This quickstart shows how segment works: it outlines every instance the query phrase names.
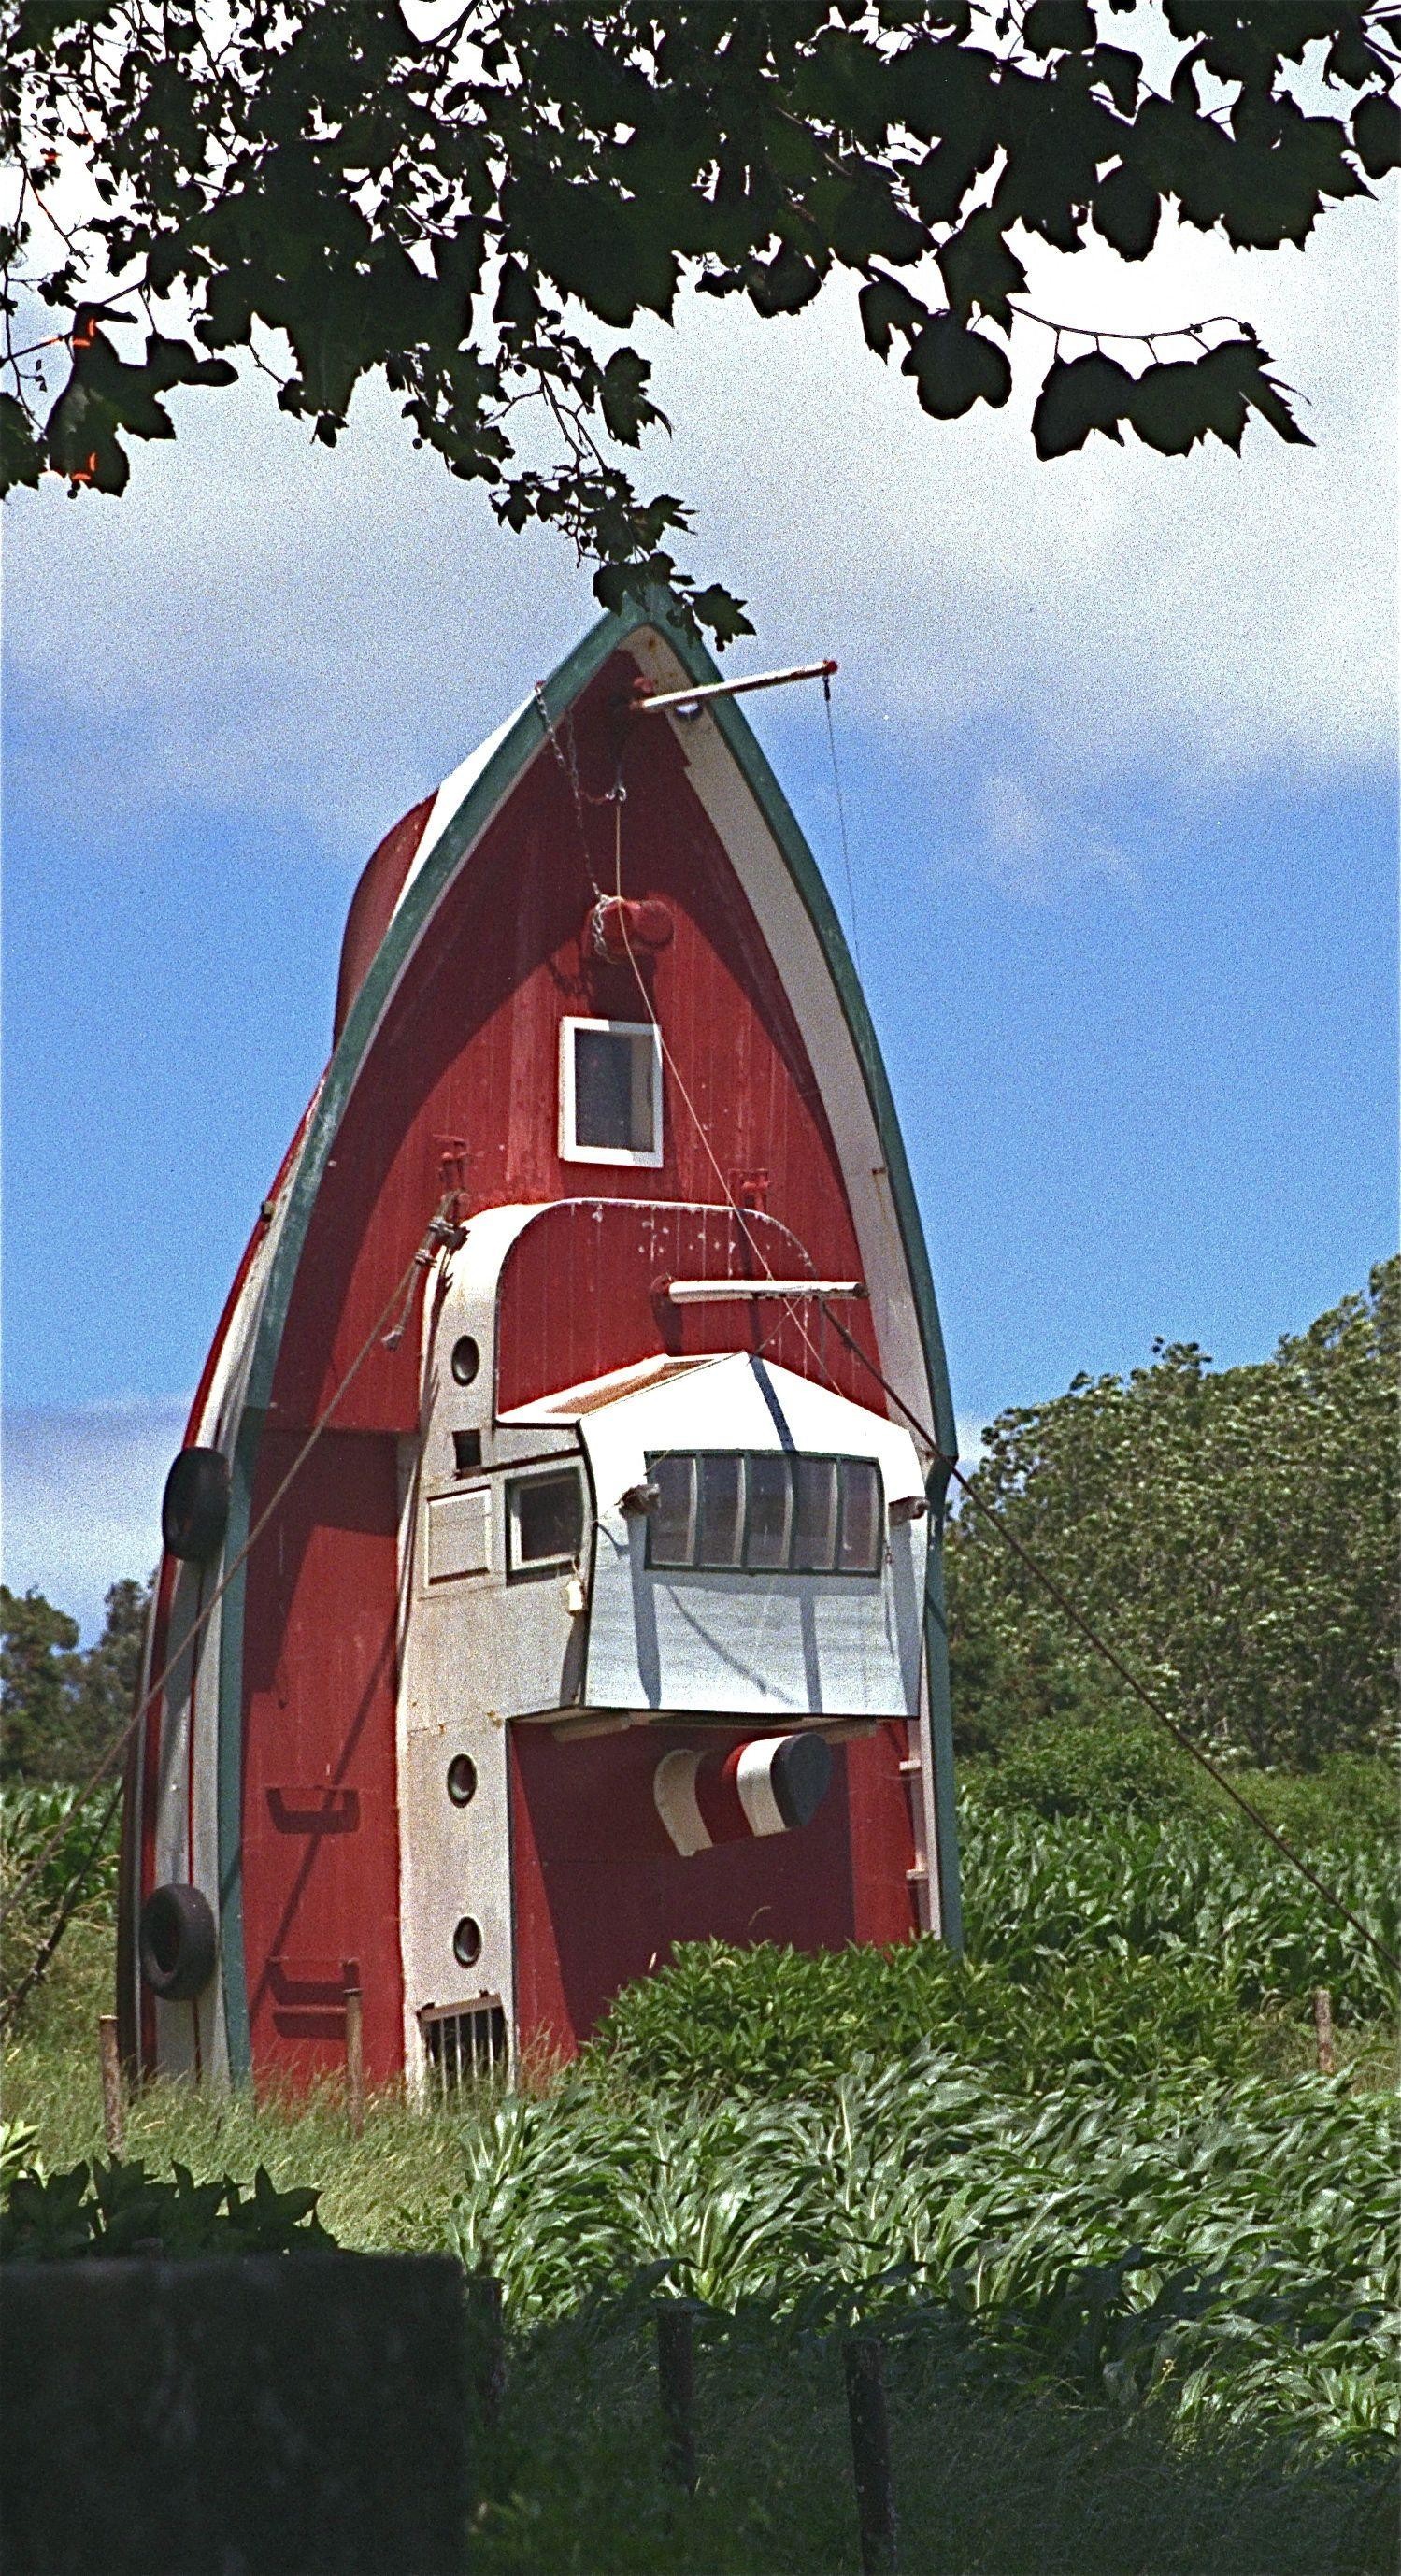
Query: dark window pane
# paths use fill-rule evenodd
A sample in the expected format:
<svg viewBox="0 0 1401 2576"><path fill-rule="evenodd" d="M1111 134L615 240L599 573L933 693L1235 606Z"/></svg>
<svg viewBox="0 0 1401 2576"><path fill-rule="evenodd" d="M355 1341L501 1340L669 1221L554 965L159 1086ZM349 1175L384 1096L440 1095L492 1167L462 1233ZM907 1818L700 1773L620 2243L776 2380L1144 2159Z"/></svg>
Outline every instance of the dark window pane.
<svg viewBox="0 0 1401 2576"><path fill-rule="evenodd" d="M875 1573L879 1567L882 1543L880 1478L875 1462L853 1459L841 1461L841 1531L837 1562L839 1571L851 1573Z"/></svg>
<svg viewBox="0 0 1401 2576"><path fill-rule="evenodd" d="M788 1568L791 1488L788 1459L782 1455L750 1453L746 1461L748 1501L745 1553L745 1565L754 1570L782 1570Z"/></svg>
<svg viewBox="0 0 1401 2576"><path fill-rule="evenodd" d="M837 1534L837 1466L835 1461L800 1457L794 1460L794 1541L792 1562L795 1570L802 1572L825 1572L833 1569Z"/></svg>
<svg viewBox="0 0 1401 2576"><path fill-rule="evenodd" d="M619 1032L581 1029L574 1031L574 1077L575 1145L645 1153L655 1150L654 1048L650 1037Z"/></svg>
<svg viewBox="0 0 1401 2576"><path fill-rule="evenodd" d="M662 1567L688 1567L694 1563L695 1514L694 1507L695 1458L690 1455L671 1453L649 1462L649 1479L658 1489L659 1499L649 1518L649 1563Z"/></svg>
<svg viewBox="0 0 1401 2576"><path fill-rule="evenodd" d="M699 1537L696 1562L705 1567L715 1569L737 1566L741 1560L743 1509L743 1461L738 1455L710 1454L699 1457Z"/></svg>
<svg viewBox="0 0 1401 2576"><path fill-rule="evenodd" d="M514 1515L517 1564L526 1565L557 1559L575 1559L580 1552L583 1530L582 1488L577 1474L571 1471L556 1476L521 1482L514 1490Z"/></svg>

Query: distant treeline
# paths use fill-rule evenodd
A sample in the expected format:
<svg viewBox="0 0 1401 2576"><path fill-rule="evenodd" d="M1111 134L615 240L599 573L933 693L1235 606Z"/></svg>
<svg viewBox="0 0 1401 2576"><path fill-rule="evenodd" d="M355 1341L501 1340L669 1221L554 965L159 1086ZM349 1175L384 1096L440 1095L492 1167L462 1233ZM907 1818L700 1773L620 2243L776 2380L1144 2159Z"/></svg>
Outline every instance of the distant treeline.
<svg viewBox="0 0 1401 2576"><path fill-rule="evenodd" d="M105 1595L106 1619L103 1633L90 1649L80 1650L78 1623L33 1588L20 1596L0 1584L0 1776L12 1780L79 1780L86 1777L130 1719L139 1676L145 1620L152 1587L129 1578L116 1582Z"/></svg>
<svg viewBox="0 0 1401 2576"><path fill-rule="evenodd" d="M1394 1744L1396 1723L1398 1358L1401 1354L1401 1259L1374 1268L1367 1293L1349 1296L1262 1363L1217 1371L1197 1344L1156 1344L1152 1363L1127 1376L1078 1377L1063 1397L998 1416L973 1481L986 1510L965 1500L948 1534L947 1567L956 1747L1018 1766L1059 1746L1088 1753L1110 1720L1120 1744L1165 1745L1172 1764L1188 1767L998 1536L997 1521L1013 1531L1203 1747L1228 1760L1309 1771L1332 1754L1382 1752Z"/></svg>

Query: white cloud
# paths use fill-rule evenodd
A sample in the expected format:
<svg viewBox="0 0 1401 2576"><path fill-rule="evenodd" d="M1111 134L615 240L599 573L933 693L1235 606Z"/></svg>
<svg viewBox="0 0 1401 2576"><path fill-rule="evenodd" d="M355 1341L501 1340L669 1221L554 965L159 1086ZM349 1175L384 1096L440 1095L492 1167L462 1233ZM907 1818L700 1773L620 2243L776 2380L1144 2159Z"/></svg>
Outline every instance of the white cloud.
<svg viewBox="0 0 1401 2576"><path fill-rule="evenodd" d="M917 763L976 721L1017 727L1049 773L1090 775L1128 761L1241 775L1279 763L1306 770L1389 757L1392 738L1391 447L1394 330L1391 209L1354 203L1328 218L1309 250L1233 259L1222 244L1174 232L1142 267L1126 270L1101 247L1070 261L1037 253L1031 291L1039 310L1109 328L1236 310L1256 319L1282 373L1309 395L1314 449L1286 447L1254 422L1240 461L1217 445L1181 460L1095 439L1081 455L1038 466L1026 426L1046 338L1019 325L1017 357L1032 361L1006 411L938 425L919 412L911 384L867 352L844 285L789 322L762 323L741 304L691 297L675 331L652 330L658 392L678 430L648 452L642 475L690 497L699 520L687 559L749 597L762 658L834 649L848 714ZM387 394L363 392L336 453L308 444L257 379L234 394L183 397L179 441L138 451L127 498L70 503L54 484L15 503L10 540L8 646L19 676L60 714L55 757L71 760L74 729L122 737L128 793L148 807L206 803L311 818L327 848L357 861L370 835L444 772L557 657L593 613L587 577L555 538L503 535L480 497L413 448Z"/></svg>
<svg viewBox="0 0 1401 2576"><path fill-rule="evenodd" d="M131 1576L145 1580L160 1553L160 1502L169 1461L182 1443L190 1399L188 1395L108 1401L79 1407L40 1406L16 1408L5 1415L3 1578L16 1593L35 1588L80 1621L85 1644L102 1630L104 1592L117 1580Z"/></svg>
<svg viewBox="0 0 1401 2576"><path fill-rule="evenodd" d="M1033 792L1023 777L993 773L982 780L974 802L981 838L968 854L974 866L1007 892L1029 901L1045 901L1069 878L1111 879L1126 887L1136 883L1135 863L1116 845L1082 819L1059 810L1055 781Z"/></svg>

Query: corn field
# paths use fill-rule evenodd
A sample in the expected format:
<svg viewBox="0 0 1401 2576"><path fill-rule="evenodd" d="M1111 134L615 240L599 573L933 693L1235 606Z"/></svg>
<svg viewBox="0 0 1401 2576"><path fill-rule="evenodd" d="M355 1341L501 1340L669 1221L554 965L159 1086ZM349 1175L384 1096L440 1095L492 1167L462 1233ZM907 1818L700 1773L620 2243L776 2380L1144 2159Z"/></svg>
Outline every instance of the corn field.
<svg viewBox="0 0 1401 2576"><path fill-rule="evenodd" d="M465 2144L466 2180L455 2209L455 2241L466 2265L499 2274L517 2323L554 2318L641 2275L722 2312L757 2308L817 2327L878 2314L899 2331L919 2324L958 2341L964 2368L1122 2407L1158 2406L1187 2426L1282 2427L1312 2445L1368 2446L1396 2428L1395 2107L1382 2096L1351 2096L1341 2078L1207 2089L1188 2079L1147 2092L1064 2088L1033 2104L1012 2102L950 2057L931 2052L915 2065L858 2068L820 2100L707 2107L688 2100L608 2104L582 2084L543 2099L508 2098Z"/></svg>

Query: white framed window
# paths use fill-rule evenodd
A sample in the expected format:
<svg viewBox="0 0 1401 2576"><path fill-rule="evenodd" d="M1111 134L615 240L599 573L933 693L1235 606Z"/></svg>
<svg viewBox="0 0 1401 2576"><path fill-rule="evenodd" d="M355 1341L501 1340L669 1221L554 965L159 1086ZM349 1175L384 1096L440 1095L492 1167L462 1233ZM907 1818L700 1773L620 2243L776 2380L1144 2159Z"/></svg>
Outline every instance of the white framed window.
<svg viewBox="0 0 1401 2576"><path fill-rule="evenodd" d="M877 1576L882 1564L886 1522L883 1483L876 1460L773 1452L667 1452L647 1455L647 1479L654 1492L647 1518L646 1564L654 1570Z"/></svg>
<svg viewBox="0 0 1401 2576"><path fill-rule="evenodd" d="M560 1103L559 1150L561 1159L656 1168L663 1162L661 1059L660 1035L654 1025L590 1018L564 1018L560 1032Z"/></svg>
<svg viewBox="0 0 1401 2576"><path fill-rule="evenodd" d="M561 1570L578 1563L584 1536L583 1487L577 1470L571 1467L551 1473L507 1479L506 1512L508 1543L508 1579Z"/></svg>

